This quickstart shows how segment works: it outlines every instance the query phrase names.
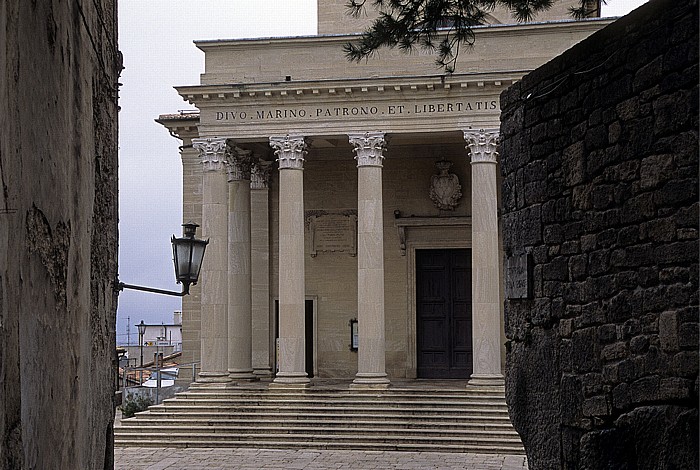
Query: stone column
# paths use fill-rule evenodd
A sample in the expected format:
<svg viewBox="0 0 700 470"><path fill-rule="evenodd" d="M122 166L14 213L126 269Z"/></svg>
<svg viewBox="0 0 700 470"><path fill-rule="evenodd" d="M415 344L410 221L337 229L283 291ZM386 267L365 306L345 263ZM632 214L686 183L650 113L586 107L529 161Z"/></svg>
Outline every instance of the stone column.
<svg viewBox="0 0 700 470"><path fill-rule="evenodd" d="M305 289L303 171L304 156L307 152L304 136L294 135L281 137L270 137L270 144L275 150L279 167L279 353L279 370L271 387L300 388L310 386L310 381L305 370Z"/></svg>
<svg viewBox="0 0 700 470"><path fill-rule="evenodd" d="M499 135L497 130L482 130L464 130L464 137L471 155L472 175L471 189L472 193L472 304L473 372L468 385L485 386L503 386L504 382L501 370L501 334L499 280L499 267L496 175L497 149Z"/></svg>
<svg viewBox="0 0 700 470"><path fill-rule="evenodd" d="M183 201L182 222L192 221L202 226L202 167L201 158L198 151L192 147L191 138L183 141L183 145L181 150L183 174ZM197 369L200 369L201 353L201 342L200 338L201 320L201 283L190 286L190 295L182 297L182 353L181 358L183 364L197 363ZM176 385L192 383L191 365L182 367Z"/></svg>
<svg viewBox="0 0 700 470"><path fill-rule="evenodd" d="M248 381L257 380L252 367L252 324L251 301L251 247L250 192L251 167L253 160L252 153L234 146L229 148L228 165L229 196L228 219L228 371L231 378L237 381Z"/></svg>
<svg viewBox="0 0 700 470"><path fill-rule="evenodd" d="M349 141L353 145L358 168L358 330L359 337L358 354L358 371L351 388L387 388L390 382L385 371L385 328L384 305L384 266L382 172L383 153L385 146L384 134L377 132L349 135Z"/></svg>
<svg viewBox="0 0 700 470"><path fill-rule="evenodd" d="M231 383L227 370L228 362L227 317L228 297L227 293L228 275L227 255L228 223L228 192L226 172L226 138L211 138L207 139L193 139L192 146L200 152L202 167L202 237L210 239L201 270L201 370L196 382L211 385Z"/></svg>
<svg viewBox="0 0 700 470"><path fill-rule="evenodd" d="M269 199L269 181L272 162L262 160L258 160L251 169L251 251L252 305L253 371L256 376L269 378L272 374L271 362L272 338L270 327L270 252Z"/></svg>

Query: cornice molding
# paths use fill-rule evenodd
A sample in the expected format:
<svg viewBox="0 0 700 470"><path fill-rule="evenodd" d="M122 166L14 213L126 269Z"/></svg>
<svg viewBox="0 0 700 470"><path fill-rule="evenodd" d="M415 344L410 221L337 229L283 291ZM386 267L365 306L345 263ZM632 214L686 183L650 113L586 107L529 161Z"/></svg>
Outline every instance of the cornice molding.
<svg viewBox="0 0 700 470"><path fill-rule="evenodd" d="M341 100L351 96L391 98L399 96L405 98L407 93L423 94L427 95L458 91L465 94L488 91L492 94L498 94L521 79L529 70L504 72L500 77L498 73L458 75L451 76L379 77L356 79L285 82L246 84L201 85L177 87L177 91L185 100L198 107L219 105L225 102L232 102L249 104L273 102L282 98L290 98L315 100L321 98L333 98Z"/></svg>
<svg viewBox="0 0 700 470"><path fill-rule="evenodd" d="M351 33L349 34L329 34L283 37L276 37L200 40L194 41L196 47L206 53L209 50L220 48L231 49L249 49L257 47L266 48L280 44L293 45L302 48L311 47L315 44L343 44L349 41L356 40L363 33ZM615 21L618 18L588 18L583 20L567 19L508 24L504 23L475 26L474 30L476 34L481 35L511 36L515 34L529 34L533 30L551 30L555 32L563 28L569 29L573 28L580 29L600 29Z"/></svg>

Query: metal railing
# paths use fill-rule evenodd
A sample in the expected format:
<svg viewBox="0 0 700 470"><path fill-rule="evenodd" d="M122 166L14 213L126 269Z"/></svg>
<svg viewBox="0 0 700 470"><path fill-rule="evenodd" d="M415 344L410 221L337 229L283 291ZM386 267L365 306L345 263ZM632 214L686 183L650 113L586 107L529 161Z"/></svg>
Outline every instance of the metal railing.
<svg viewBox="0 0 700 470"><path fill-rule="evenodd" d="M126 391L130 383L135 387L141 387L144 382L155 372L156 378L155 397L155 404L160 404L162 377L161 369L165 369L178 368L178 372L175 380L183 376L183 372L191 369L192 382L196 382L197 372L200 362L195 362L176 364L165 366L157 360L156 365L140 367L134 366L127 366L122 369L121 380L121 384L118 383L118 389L122 390L123 397L126 398ZM143 379L146 375L146 380Z"/></svg>

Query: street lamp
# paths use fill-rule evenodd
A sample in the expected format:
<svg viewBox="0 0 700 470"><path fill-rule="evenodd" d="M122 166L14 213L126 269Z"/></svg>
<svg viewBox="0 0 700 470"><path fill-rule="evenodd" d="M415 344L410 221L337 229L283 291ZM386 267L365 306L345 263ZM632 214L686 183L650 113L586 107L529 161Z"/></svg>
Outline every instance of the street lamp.
<svg viewBox="0 0 700 470"><path fill-rule="evenodd" d="M173 258L177 283L183 283L183 295L189 293L189 285L192 284L196 286L208 240L200 240L194 238L196 230L197 224L190 222L182 225L184 234L182 238L176 238L173 234L171 241L173 248Z"/></svg>
<svg viewBox="0 0 700 470"><path fill-rule="evenodd" d="M181 296L188 295L190 285L196 285L197 283L206 247L208 240L195 239L195 234L198 224L191 222L182 224L184 234L182 238L176 238L173 234L171 241L173 248L173 257L176 279L178 284L183 284L182 292L176 292L141 286L125 284L117 279L115 289L118 292L124 289L131 289L167 295Z"/></svg>
<svg viewBox="0 0 700 470"><path fill-rule="evenodd" d="M143 320L141 320L140 324L137 325L139 335L140 353L140 367L143 367L143 337L145 333L146 327Z"/></svg>

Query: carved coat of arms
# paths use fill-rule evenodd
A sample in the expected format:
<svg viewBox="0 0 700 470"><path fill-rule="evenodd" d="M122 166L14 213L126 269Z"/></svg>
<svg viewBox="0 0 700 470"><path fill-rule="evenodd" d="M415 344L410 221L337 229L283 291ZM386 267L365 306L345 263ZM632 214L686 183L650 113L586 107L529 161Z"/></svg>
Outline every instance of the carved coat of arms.
<svg viewBox="0 0 700 470"><path fill-rule="evenodd" d="M457 175L448 172L454 163L446 160L442 160L435 163L440 174L433 175L431 179L430 194L430 198L438 209L443 210L454 210L462 196L460 183Z"/></svg>

